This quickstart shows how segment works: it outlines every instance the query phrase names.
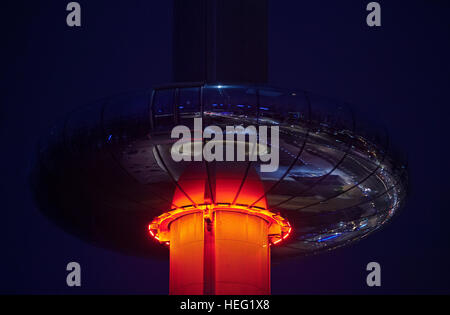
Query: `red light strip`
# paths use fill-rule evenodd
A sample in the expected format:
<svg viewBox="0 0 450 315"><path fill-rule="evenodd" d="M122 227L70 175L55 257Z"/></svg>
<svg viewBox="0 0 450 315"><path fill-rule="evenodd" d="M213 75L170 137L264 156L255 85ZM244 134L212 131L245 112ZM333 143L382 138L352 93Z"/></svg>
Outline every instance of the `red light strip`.
<svg viewBox="0 0 450 315"><path fill-rule="evenodd" d="M203 212L205 214L210 214L211 211L218 211L222 210L239 212L251 215L255 215L264 219L271 224L277 224L280 228L280 232L281 233L269 236L270 245L275 245L288 238L292 231L292 228L288 221L279 215L259 207L249 207L245 205L232 205L219 203L215 205L208 204L198 205L197 207L190 205L184 206L180 208L176 208L157 217L149 224L148 229L151 236L161 243L170 244L170 241L167 236L161 239L160 235L163 234L168 235L168 231L170 223L180 217L186 215L199 212Z"/></svg>

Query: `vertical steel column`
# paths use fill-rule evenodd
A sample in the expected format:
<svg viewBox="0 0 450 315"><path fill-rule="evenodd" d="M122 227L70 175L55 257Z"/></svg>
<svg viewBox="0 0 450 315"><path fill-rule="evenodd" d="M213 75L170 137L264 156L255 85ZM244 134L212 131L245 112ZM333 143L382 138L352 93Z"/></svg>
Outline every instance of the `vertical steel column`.
<svg viewBox="0 0 450 315"><path fill-rule="evenodd" d="M174 81L179 82L235 83L239 82L246 83L267 83L268 71L268 25L268 0L174 0L174 34L173 41Z"/></svg>

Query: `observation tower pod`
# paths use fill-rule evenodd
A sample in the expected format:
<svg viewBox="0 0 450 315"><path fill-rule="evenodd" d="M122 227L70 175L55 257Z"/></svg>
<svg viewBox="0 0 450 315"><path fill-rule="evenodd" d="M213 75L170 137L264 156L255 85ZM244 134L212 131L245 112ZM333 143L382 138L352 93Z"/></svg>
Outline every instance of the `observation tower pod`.
<svg viewBox="0 0 450 315"><path fill-rule="evenodd" d="M95 245L145 257L170 257L170 294L270 294L270 260L317 253L348 245L364 238L387 224L398 212L406 196L407 180L406 166L391 152L386 131L352 113L352 109L344 104L303 92L251 85L177 85L105 99L73 113L54 127L50 134L41 141L31 179L37 201L42 212L65 230ZM279 132L265 142L255 141L252 131L264 126ZM184 126L190 134L188 146L176 146L179 139L171 132L178 126ZM278 163L277 168L266 170L271 161L251 158L253 151L279 154L271 157ZM235 151L232 159L226 159L229 145L227 126L233 128ZM204 153L212 145L214 154L222 150L223 159L207 160ZM203 137L195 134L200 130L194 124L199 118L203 123ZM204 136L209 128L218 131L207 140ZM174 158L173 151L178 151L184 159ZM238 145L242 148L242 160L238 159Z"/></svg>

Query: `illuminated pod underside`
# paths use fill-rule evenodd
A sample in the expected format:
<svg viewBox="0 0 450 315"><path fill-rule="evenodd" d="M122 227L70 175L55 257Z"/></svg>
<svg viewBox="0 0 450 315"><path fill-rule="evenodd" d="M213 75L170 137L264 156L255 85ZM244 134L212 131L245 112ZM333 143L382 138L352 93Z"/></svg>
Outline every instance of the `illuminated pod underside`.
<svg viewBox="0 0 450 315"><path fill-rule="evenodd" d="M216 173L214 182L209 185L206 172L200 165L190 167L181 175L172 201L176 207L154 219L149 226L149 233L160 242L170 245L170 294L270 294L270 245L279 243L290 234L291 228L288 222L280 216L267 210L267 204L262 184L254 170L250 168L247 180L242 187L239 177L233 178L233 174Z"/></svg>

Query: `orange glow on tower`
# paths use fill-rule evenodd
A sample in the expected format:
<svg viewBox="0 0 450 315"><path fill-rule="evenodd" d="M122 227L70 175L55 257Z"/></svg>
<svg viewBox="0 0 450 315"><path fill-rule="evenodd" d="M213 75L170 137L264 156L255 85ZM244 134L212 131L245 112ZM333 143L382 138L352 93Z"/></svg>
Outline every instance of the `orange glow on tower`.
<svg viewBox="0 0 450 315"><path fill-rule="evenodd" d="M213 180L208 181L207 173L201 164L183 172L178 182L172 203L178 207L155 218L149 225L149 232L157 241L170 245L170 294L270 294L270 245L279 243L291 233L290 224L282 217L267 210L267 205L262 184L255 171L249 167L246 180L242 184L242 174L215 170Z"/></svg>

